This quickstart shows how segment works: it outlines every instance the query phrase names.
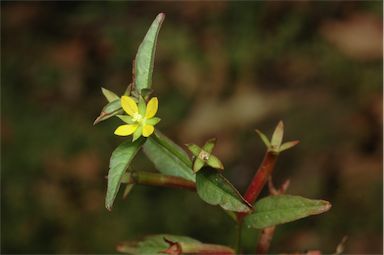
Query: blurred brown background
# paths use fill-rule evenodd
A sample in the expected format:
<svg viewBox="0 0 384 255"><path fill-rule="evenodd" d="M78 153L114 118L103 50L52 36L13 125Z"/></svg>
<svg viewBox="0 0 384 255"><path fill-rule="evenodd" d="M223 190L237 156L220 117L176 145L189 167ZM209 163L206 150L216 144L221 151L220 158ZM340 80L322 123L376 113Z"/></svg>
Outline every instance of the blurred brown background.
<svg viewBox="0 0 384 255"><path fill-rule="evenodd" d="M160 101L159 115L162 119L158 127L180 144L191 142L199 144L214 136L218 138L216 152L226 167L225 175L243 192L264 154L263 145L253 130L258 127L270 136L279 119L286 124L286 140L300 139L300 145L280 156L274 177L277 184L290 177L292 183L288 193L329 200L333 205L331 212L278 227L272 246L273 253L318 249L331 254L343 236L348 234L346 253L382 253L383 198L382 157L382 2L278 2L265 2L73 2L2 2L1 29L2 36L1 169L1 253L112 253L118 241L137 238L146 234L163 233L187 235L206 242L232 244L234 236L231 220L219 209L205 204L194 194L187 191L136 186L126 200L117 199L114 209L111 213L103 207L109 158L112 151L123 139L113 135L113 130L121 121L113 119L93 127L92 122L106 102L100 92L100 85L121 94L131 79L131 61L151 22L159 12L166 12L166 18L160 33L155 64L153 88ZM244 239L245 252L252 253L257 239L257 231L249 231L250 235ZM154 169L141 154L134 162L138 169Z"/></svg>

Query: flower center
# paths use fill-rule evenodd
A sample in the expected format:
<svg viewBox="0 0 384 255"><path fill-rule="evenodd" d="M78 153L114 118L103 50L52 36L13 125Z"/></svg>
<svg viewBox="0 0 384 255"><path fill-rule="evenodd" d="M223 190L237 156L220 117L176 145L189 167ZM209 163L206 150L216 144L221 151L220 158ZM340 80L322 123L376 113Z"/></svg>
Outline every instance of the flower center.
<svg viewBox="0 0 384 255"><path fill-rule="evenodd" d="M135 113L133 116L132 120L135 122L141 122L143 119L142 115L138 113Z"/></svg>
<svg viewBox="0 0 384 255"><path fill-rule="evenodd" d="M198 157L203 160L204 160L204 161L209 159L209 153L208 153L203 150L199 153L199 156Z"/></svg>

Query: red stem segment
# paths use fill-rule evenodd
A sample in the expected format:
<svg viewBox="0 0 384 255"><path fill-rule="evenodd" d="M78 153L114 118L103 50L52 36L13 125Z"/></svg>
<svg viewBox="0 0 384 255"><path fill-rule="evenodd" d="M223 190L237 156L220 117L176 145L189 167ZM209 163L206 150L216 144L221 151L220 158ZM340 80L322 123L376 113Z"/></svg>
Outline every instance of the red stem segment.
<svg viewBox="0 0 384 255"><path fill-rule="evenodd" d="M267 151L262 162L254 176L245 194L244 195L244 199L250 203L251 204L253 204L257 198L266 183L274 168L277 159L278 153L275 152L270 150L267 150ZM241 220L246 214L244 213L238 213L238 219Z"/></svg>
<svg viewBox="0 0 384 255"><path fill-rule="evenodd" d="M268 179L274 168L277 159L278 153L274 152L268 150L265 155L263 160L260 166L246 192L244 196L244 197L249 203L253 204L257 198Z"/></svg>

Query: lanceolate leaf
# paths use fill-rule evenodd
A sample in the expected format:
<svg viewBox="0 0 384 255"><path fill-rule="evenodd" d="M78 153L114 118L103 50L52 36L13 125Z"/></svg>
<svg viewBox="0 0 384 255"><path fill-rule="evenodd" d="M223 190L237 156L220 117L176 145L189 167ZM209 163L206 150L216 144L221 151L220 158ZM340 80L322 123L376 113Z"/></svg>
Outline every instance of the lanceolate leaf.
<svg viewBox="0 0 384 255"><path fill-rule="evenodd" d="M192 163L185 151L165 136L158 131L155 131L155 133L149 137L143 147L144 152L147 156L155 165L158 170L162 173L168 175L181 177L191 181L195 181L195 177L192 168Z"/></svg>
<svg viewBox="0 0 384 255"><path fill-rule="evenodd" d="M271 145L275 148L279 148L282 142L284 131L284 125L282 121L280 121L276 127L271 139Z"/></svg>
<svg viewBox="0 0 384 255"><path fill-rule="evenodd" d="M212 138L208 140L205 144L202 149L207 152L210 153L212 153L212 151L216 143L216 138Z"/></svg>
<svg viewBox="0 0 384 255"><path fill-rule="evenodd" d="M109 171L108 176L108 184L106 197L105 201L105 205L108 210L111 210L114 201L119 189L121 182L123 176L129 165L134 157L141 147L145 139L139 139L134 142L128 141L130 140L124 142L117 147L112 154L110 161Z"/></svg>
<svg viewBox="0 0 384 255"><path fill-rule="evenodd" d="M123 113L123 111L121 107L120 99L118 99L111 102L104 106L100 114L94 122L94 125L111 117Z"/></svg>
<svg viewBox="0 0 384 255"><path fill-rule="evenodd" d="M247 202L244 199L240 194L227 179L215 170L209 167L205 167L196 174L196 184L197 192L201 199L210 204L214 205L218 205L226 210L238 212L248 212L251 210L252 206Z"/></svg>
<svg viewBox="0 0 384 255"><path fill-rule="evenodd" d="M156 47L157 37L163 21L165 17L164 13L160 13L153 22L146 35L144 39L140 45L136 56L135 63L135 84L136 88L139 92L143 89L147 89L151 87L152 80L152 76L154 61Z"/></svg>
<svg viewBox="0 0 384 255"><path fill-rule="evenodd" d="M102 88L102 92L103 94L106 98L108 102L111 102L116 100L120 98L113 92L109 90L102 87L101 90Z"/></svg>
<svg viewBox="0 0 384 255"><path fill-rule="evenodd" d="M260 229L297 220L312 215L320 214L327 211L331 208L331 204L329 202L322 200L312 200L300 196L286 195L275 195L266 197L258 201L254 206L254 212L244 218L245 225L255 228Z"/></svg>
<svg viewBox="0 0 384 255"><path fill-rule="evenodd" d="M281 145L279 149L279 152L281 152L289 149L293 147L299 143L299 142L300 141L297 140L293 141L287 142Z"/></svg>
<svg viewBox="0 0 384 255"><path fill-rule="evenodd" d="M266 146L268 148L272 147L271 146L269 139L266 137L266 135L259 130L255 129L257 130L255 130L260 137L263 142Z"/></svg>
<svg viewBox="0 0 384 255"><path fill-rule="evenodd" d="M224 168L224 167L221 161L215 156L211 154L208 159L207 162L208 165L216 169L219 169L223 170Z"/></svg>

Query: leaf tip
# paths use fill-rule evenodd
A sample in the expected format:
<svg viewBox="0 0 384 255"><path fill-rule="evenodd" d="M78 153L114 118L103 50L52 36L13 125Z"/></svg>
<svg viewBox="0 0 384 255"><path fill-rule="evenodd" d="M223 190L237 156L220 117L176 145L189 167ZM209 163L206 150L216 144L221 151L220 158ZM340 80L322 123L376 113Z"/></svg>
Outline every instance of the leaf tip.
<svg viewBox="0 0 384 255"><path fill-rule="evenodd" d="M267 148L270 148L271 147L271 143L264 133L262 133L259 129L255 129L255 131L259 136Z"/></svg>
<svg viewBox="0 0 384 255"><path fill-rule="evenodd" d="M162 22L164 20L166 15L164 15L166 14L162 12L158 14L157 16Z"/></svg>
<svg viewBox="0 0 384 255"><path fill-rule="evenodd" d="M102 111L98 117L97 117L93 123L93 127L94 126L102 121L102 119L106 114L103 112Z"/></svg>
<svg viewBox="0 0 384 255"><path fill-rule="evenodd" d="M284 129L284 124L282 120L280 120L276 127L272 136L271 143L272 146L276 148L279 148L281 144L283 139Z"/></svg>
<svg viewBox="0 0 384 255"><path fill-rule="evenodd" d="M324 206L322 211L320 212L323 213L331 209L332 205L331 203L327 201L322 201L324 202Z"/></svg>

